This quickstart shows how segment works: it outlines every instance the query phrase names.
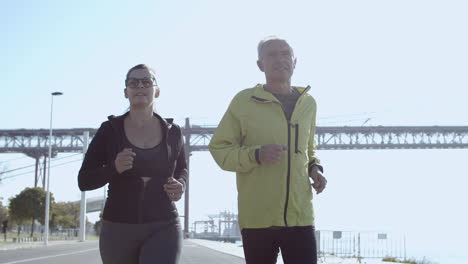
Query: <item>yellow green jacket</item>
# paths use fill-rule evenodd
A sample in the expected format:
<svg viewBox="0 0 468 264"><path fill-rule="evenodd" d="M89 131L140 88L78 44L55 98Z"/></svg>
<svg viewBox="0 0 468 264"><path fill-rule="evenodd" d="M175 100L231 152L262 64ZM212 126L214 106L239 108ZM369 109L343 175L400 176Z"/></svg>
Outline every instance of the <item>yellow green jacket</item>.
<svg viewBox="0 0 468 264"><path fill-rule="evenodd" d="M318 164L319 160L314 156L315 144L314 139L316 115L316 103L312 96L307 93L310 88L292 87L301 93L288 123L280 103L273 94L264 90L262 84L255 87L241 91L234 97L216 130L209 144L209 149L217 164L224 170L236 172L237 180L239 220L240 228L265 228L275 226L303 226L314 225L314 216L312 204L312 191L308 173L309 164ZM281 162L269 165L262 165L257 162L255 151L265 144L279 144L288 146L288 150L283 152Z"/></svg>

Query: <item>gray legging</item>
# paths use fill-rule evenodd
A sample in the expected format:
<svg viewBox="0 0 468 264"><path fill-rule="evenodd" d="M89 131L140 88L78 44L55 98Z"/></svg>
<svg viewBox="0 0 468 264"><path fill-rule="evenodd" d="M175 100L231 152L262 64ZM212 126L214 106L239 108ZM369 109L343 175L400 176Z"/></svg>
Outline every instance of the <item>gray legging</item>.
<svg viewBox="0 0 468 264"><path fill-rule="evenodd" d="M155 263L162 264L174 264L178 263L181 250L181 243L182 241L180 227L178 221L146 223L144 224L130 224L109 222L104 220L101 231L99 244L101 257L103 264L151 264Z"/></svg>

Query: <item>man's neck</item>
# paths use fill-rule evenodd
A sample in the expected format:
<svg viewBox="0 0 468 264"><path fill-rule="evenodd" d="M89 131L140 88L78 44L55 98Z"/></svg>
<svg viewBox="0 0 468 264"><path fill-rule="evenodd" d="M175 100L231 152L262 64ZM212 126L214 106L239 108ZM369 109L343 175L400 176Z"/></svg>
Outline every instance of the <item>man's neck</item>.
<svg viewBox="0 0 468 264"><path fill-rule="evenodd" d="M292 88L290 84L290 81L284 82L272 82L267 80L266 85L265 83L264 88L265 90L274 94L289 94L292 92Z"/></svg>

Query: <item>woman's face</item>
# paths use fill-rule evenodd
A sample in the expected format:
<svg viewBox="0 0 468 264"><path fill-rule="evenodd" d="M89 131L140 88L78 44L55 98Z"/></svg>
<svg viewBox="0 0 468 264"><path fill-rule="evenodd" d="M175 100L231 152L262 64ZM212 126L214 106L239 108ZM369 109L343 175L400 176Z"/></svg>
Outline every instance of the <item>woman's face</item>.
<svg viewBox="0 0 468 264"><path fill-rule="evenodd" d="M126 83L125 93L125 97L129 99L130 105L133 107L137 106L144 107L152 105L154 98L159 97L159 88L157 88L156 83L152 75L148 70L144 69L136 69L131 72L128 77Z"/></svg>

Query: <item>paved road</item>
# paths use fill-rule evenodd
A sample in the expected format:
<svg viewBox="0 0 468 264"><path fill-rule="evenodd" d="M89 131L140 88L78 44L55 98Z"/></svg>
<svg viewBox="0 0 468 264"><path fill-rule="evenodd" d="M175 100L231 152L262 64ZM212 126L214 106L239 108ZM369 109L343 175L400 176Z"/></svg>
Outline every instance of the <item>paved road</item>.
<svg viewBox="0 0 468 264"><path fill-rule="evenodd" d="M80 264L84 263L89 264L95 263L102 264L99 254L98 245L98 241L89 241L81 243L77 242L75 243L42 247L7 250L0 250L0 264L32 264ZM184 243L181 264L216 264L220 263L227 264L245 264L245 261L241 258L223 253L198 245L184 239Z"/></svg>
<svg viewBox="0 0 468 264"><path fill-rule="evenodd" d="M201 246L189 241L184 240L184 246L182 251L182 255L181 264L245 264L245 260L239 257L230 255L223 253Z"/></svg>

